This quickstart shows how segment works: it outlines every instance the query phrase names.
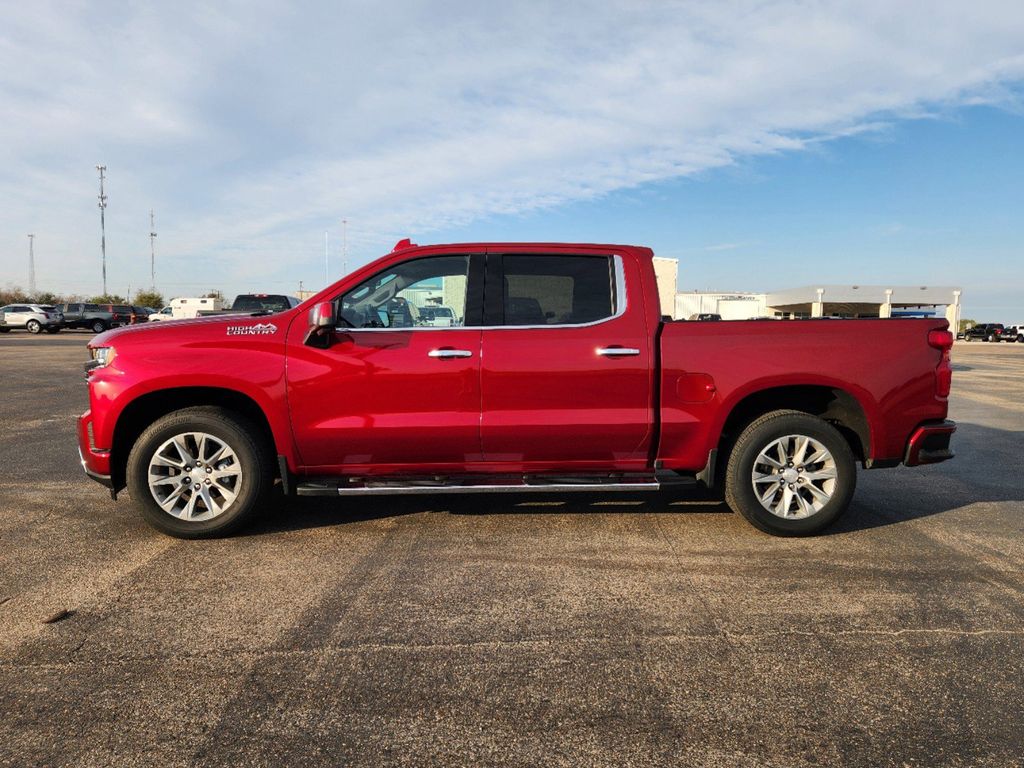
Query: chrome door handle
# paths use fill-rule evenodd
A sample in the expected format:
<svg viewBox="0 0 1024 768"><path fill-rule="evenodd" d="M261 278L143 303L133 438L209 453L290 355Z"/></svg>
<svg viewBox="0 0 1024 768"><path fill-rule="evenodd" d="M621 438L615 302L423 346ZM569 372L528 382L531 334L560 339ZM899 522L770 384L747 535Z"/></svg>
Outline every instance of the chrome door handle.
<svg viewBox="0 0 1024 768"><path fill-rule="evenodd" d="M603 356L610 357L633 356L637 356L640 354L640 350L636 348L614 347L597 348L597 354Z"/></svg>
<svg viewBox="0 0 1024 768"><path fill-rule="evenodd" d="M446 359L455 358L467 358L472 356L472 352L468 350L465 350L446 348L431 350L428 354L429 357L434 358Z"/></svg>

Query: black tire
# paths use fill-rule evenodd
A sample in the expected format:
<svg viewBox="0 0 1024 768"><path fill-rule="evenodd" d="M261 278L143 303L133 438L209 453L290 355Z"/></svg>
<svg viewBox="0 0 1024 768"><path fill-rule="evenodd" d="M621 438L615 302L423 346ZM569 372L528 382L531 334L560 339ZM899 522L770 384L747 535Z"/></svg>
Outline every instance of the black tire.
<svg viewBox="0 0 1024 768"><path fill-rule="evenodd" d="M5 333L3 334L9 333L11 329L6 327L2 327L1 329L0 327L0 333Z"/></svg>
<svg viewBox="0 0 1024 768"><path fill-rule="evenodd" d="M212 538L226 535L242 528L265 504L275 483L272 450L261 437L262 432L248 420L229 410L210 406L202 406L175 411L161 418L146 429L132 447L128 460L126 475L128 489L132 499L148 522L159 530L174 537L186 539ZM148 481L149 464L159 447L173 437L187 432L204 432L223 442L233 450L241 469L241 477L235 489L237 496L221 513L206 521L189 521L180 519L162 509L150 489Z"/></svg>
<svg viewBox="0 0 1024 768"><path fill-rule="evenodd" d="M55 334L59 332L61 328L57 327L48 327L45 331L49 334Z"/></svg>
<svg viewBox="0 0 1024 768"><path fill-rule="evenodd" d="M804 536L814 534L832 524L850 505L856 485L856 466L854 456L845 438L831 425L822 419L800 411L778 410L761 416L744 429L731 451L726 472L726 503L760 531L779 536ZM821 443L831 454L836 466L836 482L830 500L818 511L804 518L788 519L776 515L766 509L757 498L751 478L758 455L775 441L789 435L808 436Z"/></svg>
<svg viewBox="0 0 1024 768"><path fill-rule="evenodd" d="M107 330L107 325L104 321L100 320L96 320L92 322L90 327L93 332L97 334L101 333Z"/></svg>
<svg viewBox="0 0 1024 768"><path fill-rule="evenodd" d="M997 335L991 334L987 337L986 341L990 343L994 343L998 341L998 340L996 336Z"/></svg>
<svg viewBox="0 0 1024 768"><path fill-rule="evenodd" d="M42 326L37 320L31 319L26 324L26 329L29 333L34 334L38 334L42 331Z"/></svg>

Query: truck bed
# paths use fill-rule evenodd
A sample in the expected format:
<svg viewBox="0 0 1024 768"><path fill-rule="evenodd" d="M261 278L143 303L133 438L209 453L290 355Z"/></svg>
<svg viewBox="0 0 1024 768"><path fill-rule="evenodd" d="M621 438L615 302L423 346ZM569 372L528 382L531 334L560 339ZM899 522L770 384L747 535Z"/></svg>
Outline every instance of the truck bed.
<svg viewBox="0 0 1024 768"><path fill-rule="evenodd" d="M704 468L730 413L741 413L745 397L765 397L764 390L789 388L807 398L812 392L827 398L833 389L836 408L851 408L850 396L864 413L859 436L864 448L862 458L867 466L887 464L902 459L908 436L921 421L945 418L946 398L937 396L934 372L943 353L927 343L929 331L947 328L945 319L869 319L847 320L816 319L787 321L767 320L705 322L674 321L662 323L659 338L661 364L660 387L661 436L657 454L663 468L694 472Z"/></svg>

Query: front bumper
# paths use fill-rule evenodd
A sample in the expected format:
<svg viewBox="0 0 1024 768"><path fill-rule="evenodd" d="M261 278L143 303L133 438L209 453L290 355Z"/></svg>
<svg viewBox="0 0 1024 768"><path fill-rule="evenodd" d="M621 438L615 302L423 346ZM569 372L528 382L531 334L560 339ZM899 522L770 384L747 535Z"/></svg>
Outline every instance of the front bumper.
<svg viewBox="0 0 1024 768"><path fill-rule="evenodd" d="M903 463L907 466L916 466L941 462L953 458L954 454L950 448L951 437L956 430L956 424L952 421L947 420L939 422L927 422L921 425L916 429L908 440Z"/></svg>
<svg viewBox="0 0 1024 768"><path fill-rule="evenodd" d="M113 488L110 466L110 451L98 449L94 446L92 436L92 422L91 411L86 411L78 420L78 446L79 458L84 471L92 479L109 488Z"/></svg>

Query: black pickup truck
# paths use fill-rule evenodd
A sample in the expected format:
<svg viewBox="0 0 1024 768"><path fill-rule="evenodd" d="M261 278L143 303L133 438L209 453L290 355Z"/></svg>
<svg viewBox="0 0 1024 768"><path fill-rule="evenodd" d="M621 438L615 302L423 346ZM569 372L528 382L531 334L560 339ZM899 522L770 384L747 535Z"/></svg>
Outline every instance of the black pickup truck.
<svg viewBox="0 0 1024 768"><path fill-rule="evenodd" d="M236 297L230 309L216 310L199 310L197 316L203 317L208 316L238 314L272 314L285 311L295 307L300 303L299 299L286 295L262 294L243 294Z"/></svg>
<svg viewBox="0 0 1024 768"><path fill-rule="evenodd" d="M96 333L100 333L111 328L129 323L129 318L122 314L112 311L111 305L104 305L89 303L67 303L57 307L63 312L66 328L87 328Z"/></svg>
<svg viewBox="0 0 1024 768"><path fill-rule="evenodd" d="M1000 323L981 323L968 328L964 331L963 340L970 341L978 340L990 342L997 342L1003 339L1004 325Z"/></svg>

